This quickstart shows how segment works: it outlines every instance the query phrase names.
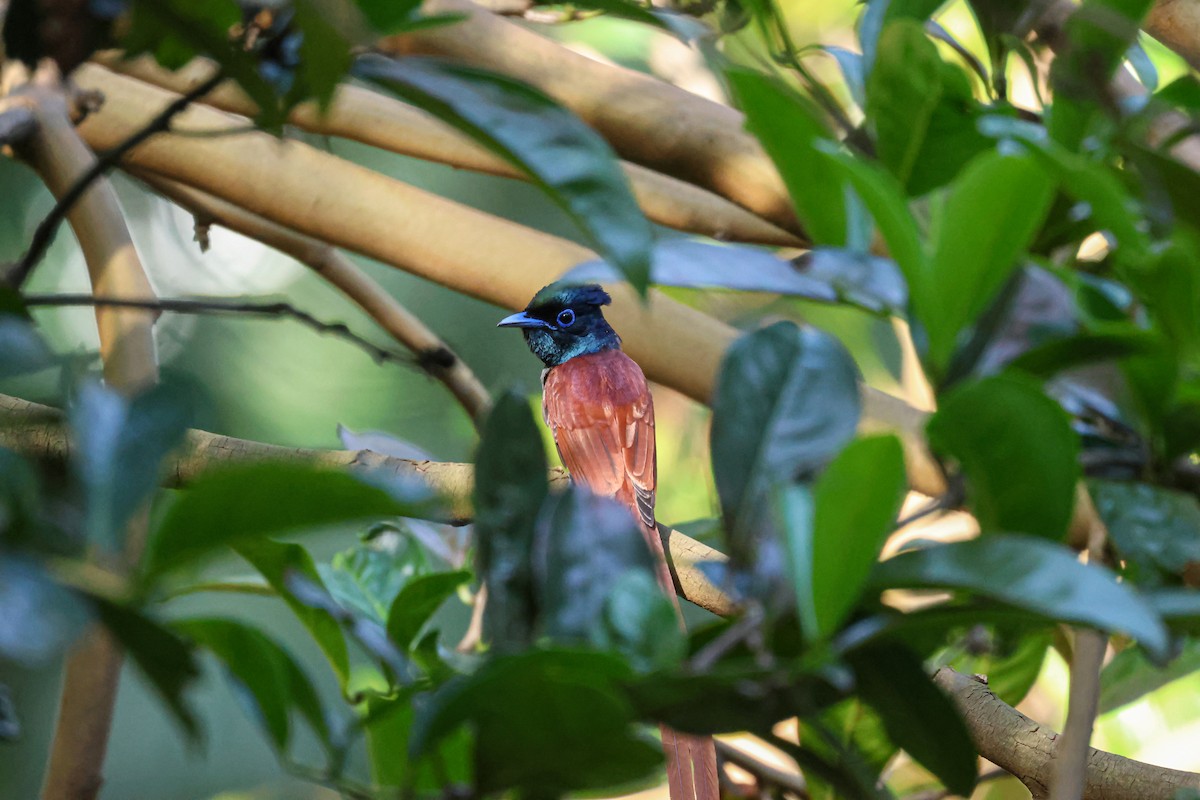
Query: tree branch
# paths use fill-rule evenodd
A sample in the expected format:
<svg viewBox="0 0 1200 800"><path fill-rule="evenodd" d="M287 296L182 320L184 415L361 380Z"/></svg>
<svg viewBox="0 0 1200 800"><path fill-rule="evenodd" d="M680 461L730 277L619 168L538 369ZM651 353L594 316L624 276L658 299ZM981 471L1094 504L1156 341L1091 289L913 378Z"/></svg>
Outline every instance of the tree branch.
<svg viewBox="0 0 1200 800"><path fill-rule="evenodd" d="M478 426L490 406L490 395L471 369L459 356L395 298L336 249L325 243L297 233L198 190L144 171L134 171L135 175L154 189L197 216L200 222L217 224L263 243L291 256L311 269L354 302L395 339L414 353L418 365L450 390Z"/></svg>
<svg viewBox="0 0 1200 800"><path fill-rule="evenodd" d="M15 91L33 112L37 125L35 133L18 148L57 199L56 212L70 221L84 256L94 294L152 299L154 295L136 252L113 189L103 177L101 164L78 136L70 118L65 93L56 73L42 68L32 82ZM44 800L92 800L99 791L122 661L122 651L103 627L93 626L67 656L57 724L43 788ZM98 308L96 314L105 381L116 390L130 394L157 380L158 372L153 336L153 315L138 310ZM140 559L148 521L144 510L134 516L127 529L121 569L129 570ZM31 247L32 258L17 273L17 284L41 255ZM43 225L43 251L53 233L53 226Z"/></svg>
<svg viewBox="0 0 1200 800"><path fill-rule="evenodd" d="M313 101L301 104L290 113L289 122L310 133L348 139L384 150L492 175L528 181L527 175L460 132L424 112L391 97L353 85L340 86L329 108L323 113ZM620 162L638 202L649 219L667 227L733 241L796 247L805 241L717 195L686 182L632 163ZM97 55L94 60L113 70L176 93L185 92L211 75L215 65L201 58L172 73L147 56L124 61L120 52L111 51ZM226 82L205 97L205 104L252 119L259 111L251 99L234 84Z"/></svg>
<svg viewBox="0 0 1200 800"><path fill-rule="evenodd" d="M1200 69L1200 4L1194 0L1158 0L1153 6L1144 22L1144 30L1185 59L1195 69Z"/></svg>
<svg viewBox="0 0 1200 800"><path fill-rule="evenodd" d="M934 680L954 701L965 721L981 756L1014 775L1029 789L1035 799L1047 798L1055 761L1060 755L1058 734L1038 724L996 697L984 682L943 667L934 676ZM1090 748L1087 752L1087 768L1083 793L1084 800L1172 800L1179 788L1200 789L1200 775L1159 767Z"/></svg>
<svg viewBox="0 0 1200 800"><path fill-rule="evenodd" d="M281 301L264 303L205 300L193 298L160 298L144 300L76 294L28 294L23 297L26 307L58 307L85 306L121 308L173 313L272 317L288 317L320 333L332 335L351 343L368 354L378 363L388 362L416 366L417 362L413 356L397 353L378 346L351 331L344 323L326 323L286 302Z"/></svg>
<svg viewBox="0 0 1200 800"><path fill-rule="evenodd" d="M623 157L714 191L784 229L803 236L781 177L755 138L745 131L741 113L644 74L587 58L465 0L426 0L423 9L428 13L457 13L468 18L445 30L433 29L386 39L380 47L393 54L427 53L446 57L503 73L535 86L565 105L600 132Z"/></svg>
<svg viewBox="0 0 1200 800"><path fill-rule="evenodd" d="M370 451L324 450L281 447L191 429L179 451L169 458L164 468L164 486L183 487L209 469L225 465L269 461L305 464L331 468L368 471L396 478L422 482L448 502L449 522L464 523L472 517L473 467L469 464L410 460L384 456ZM0 445L38 461L64 465L71 458L72 444L62 413L55 409L0 394ZM733 612L733 604L721 590L709 582L697 565L699 561L725 561L725 555L679 532L659 526L668 550L678 595L716 614L726 616ZM552 486L564 486L568 480L565 472L556 468L549 475Z"/></svg>
<svg viewBox="0 0 1200 800"><path fill-rule="evenodd" d="M761 788L772 787L782 790L794 796L807 800L810 796L805 780L802 775L781 770L759 761L748 754L719 739L714 739L717 752L721 758L741 768L756 778Z"/></svg>
<svg viewBox="0 0 1200 800"><path fill-rule="evenodd" d="M204 95L222 81L222 76L218 72L166 106L159 114L93 162L88 169L76 177L71 186L58 195L56 204L36 229L28 250L8 275L7 280L12 287L20 288L52 243L59 227L68 214L96 180L121 161L124 155L152 136L169 129L172 119L180 113L195 99Z"/></svg>

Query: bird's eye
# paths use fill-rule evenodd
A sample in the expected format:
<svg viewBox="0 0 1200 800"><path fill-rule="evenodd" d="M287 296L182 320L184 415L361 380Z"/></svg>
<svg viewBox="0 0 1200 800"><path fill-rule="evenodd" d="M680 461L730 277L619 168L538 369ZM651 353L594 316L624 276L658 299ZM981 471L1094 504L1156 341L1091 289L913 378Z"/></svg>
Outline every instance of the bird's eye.
<svg viewBox="0 0 1200 800"><path fill-rule="evenodd" d="M557 316L557 323L562 329L570 326L575 322L576 316L573 310L568 308L561 311Z"/></svg>

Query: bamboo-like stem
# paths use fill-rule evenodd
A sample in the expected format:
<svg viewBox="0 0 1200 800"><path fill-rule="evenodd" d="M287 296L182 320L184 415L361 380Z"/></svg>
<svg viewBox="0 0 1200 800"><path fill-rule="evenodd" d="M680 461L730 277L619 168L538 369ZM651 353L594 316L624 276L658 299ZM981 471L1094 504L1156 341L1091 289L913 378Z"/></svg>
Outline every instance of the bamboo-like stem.
<svg viewBox="0 0 1200 800"><path fill-rule="evenodd" d="M43 800L91 800L99 793L122 663L122 651L106 630L98 626L89 630L67 656L58 719L42 792ZM112 186L102 177L94 181L66 214L86 261L94 295L151 299L155 296L139 260ZM67 104L59 87L35 78L35 82L16 93L28 100L37 122L36 132L18 148L56 198L62 198L96 163L96 158L79 137L69 117ZM154 314L143 311L97 307L96 314L105 383L129 395L155 382L159 376L153 336ZM127 530L123 569L129 569L140 558L148 521L144 512L135 515Z"/></svg>
<svg viewBox="0 0 1200 800"><path fill-rule="evenodd" d="M250 132L226 137L195 137L161 133L130 154L126 163L189 185L293 230L399 268L464 293L512 309L523 308L536 291L595 254L583 246L477 211L297 142L282 142L266 134ZM642 303L626 285L614 285L610 319L621 333L630 352L652 379L671 385L697 399L707 398L721 354L735 332L726 325L652 291L649 303ZM80 132L93 147L104 149L136 128L177 95L87 63L74 73L78 84L105 94L105 105L81 124ZM203 106L194 106L175 120L174 130L239 129L246 121Z"/></svg>
<svg viewBox="0 0 1200 800"><path fill-rule="evenodd" d="M133 174L158 192L197 216L199 222L214 223L261 242L290 256L311 269L354 302L397 341L414 353L420 366L447 387L478 427L490 406L490 395L471 369L452 349L394 297L356 265L330 245L290 230L199 190L145 171L134 170Z"/></svg>
<svg viewBox="0 0 1200 800"><path fill-rule="evenodd" d="M305 102L293 110L288 121L308 132L353 140L388 151L488 174L528 181L527 175L458 131L417 108L377 92L345 84L338 89L329 108L323 115L314 102ZM637 164L621 162L636 199L649 219L667 227L732 241L795 247L806 244L802 239L712 192ZM124 61L119 51L110 51L97 55L95 60L111 69L173 92L184 93L212 74L215 64L201 58L172 73L147 56ZM226 84L204 99L207 104L228 112L254 118L258 111L256 104L234 84Z"/></svg>
<svg viewBox="0 0 1200 800"><path fill-rule="evenodd" d="M465 0L425 0L425 12L465 14L466 19L452 26L393 37L380 44L383 50L396 54L419 53L439 55L499 72L534 85L569 108L602 134L624 158L705 187L791 232L802 234L780 175L757 141L744 130L744 118L739 112L646 75L590 59Z"/></svg>

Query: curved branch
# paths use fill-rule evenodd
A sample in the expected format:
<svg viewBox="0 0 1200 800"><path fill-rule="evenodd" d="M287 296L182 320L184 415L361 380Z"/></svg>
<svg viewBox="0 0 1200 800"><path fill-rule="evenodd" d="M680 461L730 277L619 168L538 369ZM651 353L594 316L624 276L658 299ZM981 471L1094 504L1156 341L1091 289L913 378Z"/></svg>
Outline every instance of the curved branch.
<svg viewBox="0 0 1200 800"><path fill-rule="evenodd" d="M744 130L744 118L739 112L649 76L588 58L464 0L425 0L425 12L464 14L467 19L452 26L393 37L382 42L381 48L394 54L425 53L443 56L512 76L535 86L564 104L601 133L623 157L714 191L788 231L802 235L782 179L756 139Z"/></svg>
<svg viewBox="0 0 1200 800"><path fill-rule="evenodd" d="M369 471L422 482L449 502L450 522L468 522L472 515L473 467L469 464L410 460L384 456L370 451L324 450L282 447L191 429L179 451L169 458L164 470L164 485L171 487L187 485L206 470L223 465L264 461L299 463L334 468ZM42 462L64 464L70 459L72 444L62 414L55 409L0 394L0 445ZM728 597L705 577L696 564L701 561L725 561L725 555L676 531L660 527L672 563L678 595L718 615L731 615L734 606ZM556 468L550 472L551 485L563 486L568 480L565 472Z"/></svg>
<svg viewBox="0 0 1200 800"><path fill-rule="evenodd" d="M1034 798L1046 798L1059 748L1059 735L1033 721L995 696L985 682L943 667L934 676L934 680L954 701L965 721L980 755L1014 775L1029 789ZM1089 748L1083 798L1087 800L1172 800L1180 788L1200 789L1200 775L1160 767Z"/></svg>
<svg viewBox="0 0 1200 800"><path fill-rule="evenodd" d="M324 115L312 101L294 108L288 121L308 132L353 140L388 151L497 176L528 180L527 175L448 125L427 114L394 98L349 84L340 87ZM722 197L681 180L629 162L621 162L636 198L648 218L664 226L727 240L779 246L803 246L805 241ZM167 71L147 56L124 61L118 51L99 54L94 60L111 69L173 92L185 93L212 74L215 65L201 58L174 72ZM224 84L205 99L206 103L222 110L253 118L259 110L252 100L233 84Z"/></svg>
<svg viewBox="0 0 1200 800"><path fill-rule="evenodd" d="M478 426L490 407L490 395L471 369L452 349L394 297L338 251L325 243L290 230L201 191L147 172L134 170L133 174L155 190L192 213L202 222L214 223L261 242L294 258L314 271L354 302L395 339L414 353L419 366L447 387Z"/></svg>

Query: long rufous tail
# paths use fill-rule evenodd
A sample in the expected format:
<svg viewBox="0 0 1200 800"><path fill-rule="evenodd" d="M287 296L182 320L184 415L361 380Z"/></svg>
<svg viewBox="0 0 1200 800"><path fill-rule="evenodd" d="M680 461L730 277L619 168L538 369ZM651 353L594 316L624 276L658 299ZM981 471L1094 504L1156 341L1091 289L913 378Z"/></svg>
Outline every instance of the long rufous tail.
<svg viewBox="0 0 1200 800"><path fill-rule="evenodd" d="M665 725L660 725L665 760L670 800L719 800L720 792L715 745L712 736L680 733ZM680 626L684 628L682 613L660 535L657 530L651 532L647 530L646 534L649 546L656 558L660 584L674 605Z"/></svg>

